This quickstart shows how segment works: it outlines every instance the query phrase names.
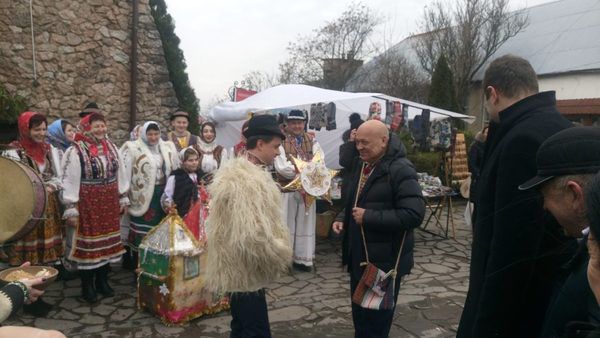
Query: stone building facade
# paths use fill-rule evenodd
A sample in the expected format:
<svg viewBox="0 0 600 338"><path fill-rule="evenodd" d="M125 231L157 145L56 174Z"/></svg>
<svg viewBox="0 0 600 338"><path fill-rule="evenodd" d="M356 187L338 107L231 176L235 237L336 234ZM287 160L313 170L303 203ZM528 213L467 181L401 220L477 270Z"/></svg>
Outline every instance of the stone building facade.
<svg viewBox="0 0 600 338"><path fill-rule="evenodd" d="M46 114L52 120L61 116L77 123L79 111L90 101L96 101L107 118L111 138L119 143L127 139L129 130L131 69L130 62L133 9L131 0L77 0L32 1L32 11L28 0L0 1L0 81L11 94L18 94L26 98L30 109ZM166 126L168 121L168 114L177 108L178 102L170 80L160 37L150 11L149 0L139 0L137 101L136 122L155 120ZM35 68L33 60L35 54Z"/></svg>

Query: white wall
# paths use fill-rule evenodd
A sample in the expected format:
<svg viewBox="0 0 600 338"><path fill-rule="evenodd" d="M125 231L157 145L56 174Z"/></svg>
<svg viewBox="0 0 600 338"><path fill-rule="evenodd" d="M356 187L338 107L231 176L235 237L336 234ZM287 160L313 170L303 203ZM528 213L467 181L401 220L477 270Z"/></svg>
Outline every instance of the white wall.
<svg viewBox="0 0 600 338"><path fill-rule="evenodd" d="M600 98L600 72L585 74L569 74L545 77L540 77L539 80L540 91L555 90L556 92L557 100L590 98Z"/></svg>

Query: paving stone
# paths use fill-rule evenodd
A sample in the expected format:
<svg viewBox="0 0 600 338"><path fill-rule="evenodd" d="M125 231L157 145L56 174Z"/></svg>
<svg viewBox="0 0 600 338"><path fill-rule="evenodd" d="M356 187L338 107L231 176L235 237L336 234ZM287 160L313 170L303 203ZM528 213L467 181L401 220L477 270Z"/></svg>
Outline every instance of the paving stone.
<svg viewBox="0 0 600 338"><path fill-rule="evenodd" d="M110 317L111 321L122 321L132 316L136 311L137 310L125 308L123 309L117 309Z"/></svg>
<svg viewBox="0 0 600 338"><path fill-rule="evenodd" d="M309 284L308 283L307 281L296 281L288 285L294 288L299 289L304 287Z"/></svg>
<svg viewBox="0 0 600 338"><path fill-rule="evenodd" d="M423 311L423 316L432 321L450 319L460 316L462 312L462 308L457 306L449 305L448 306L438 307L426 310Z"/></svg>
<svg viewBox="0 0 600 338"><path fill-rule="evenodd" d="M397 305L398 304L406 304L414 302L423 300L427 298L426 296L418 295L404 295L400 294L398 297Z"/></svg>
<svg viewBox="0 0 600 338"><path fill-rule="evenodd" d="M101 316L91 314L87 314L83 316L82 316L80 320L81 323L86 324L101 324L105 323L106 319Z"/></svg>
<svg viewBox="0 0 600 338"><path fill-rule="evenodd" d="M319 277L315 277L307 280L306 281L313 284L319 284L323 282L324 280L323 278Z"/></svg>
<svg viewBox="0 0 600 338"><path fill-rule="evenodd" d="M295 279L294 276L286 276L277 280L277 283L284 284L292 283L292 282L296 281L296 277Z"/></svg>
<svg viewBox="0 0 600 338"><path fill-rule="evenodd" d="M340 288L340 284L338 283L323 283L319 285L319 286L324 289L338 289Z"/></svg>
<svg viewBox="0 0 600 338"><path fill-rule="evenodd" d="M97 306L94 306L91 311L102 316L108 316L116 310L116 307L109 305L101 304Z"/></svg>
<svg viewBox="0 0 600 338"><path fill-rule="evenodd" d="M102 333L105 329L103 325L96 325L92 326L86 325L84 329L83 328L82 333L87 335L94 334Z"/></svg>
<svg viewBox="0 0 600 338"><path fill-rule="evenodd" d="M72 308L74 309L72 311L80 314L84 314L91 313L91 308L87 306L83 306L85 307Z"/></svg>
<svg viewBox="0 0 600 338"><path fill-rule="evenodd" d="M433 273L438 274L447 274L455 271L455 270L439 264L422 264L421 267L426 270Z"/></svg>
<svg viewBox="0 0 600 338"><path fill-rule="evenodd" d="M269 311L269 320L271 323L275 323L283 321L292 321L297 320L309 315L311 312L308 308L301 306L291 306L286 308L278 309L273 311Z"/></svg>
<svg viewBox="0 0 600 338"><path fill-rule="evenodd" d="M75 320L79 318L79 316L78 315L73 313L66 310L61 310L56 313L51 315L52 318L68 320Z"/></svg>
<svg viewBox="0 0 600 338"><path fill-rule="evenodd" d="M348 321L348 319L346 319L339 317L328 317L319 321L316 325L319 326L335 324L344 323Z"/></svg>
<svg viewBox="0 0 600 338"><path fill-rule="evenodd" d="M59 320L48 318L36 318L34 326L41 329L57 329L63 331L69 331L75 328L81 327L83 324L76 321L64 320Z"/></svg>
<svg viewBox="0 0 600 338"><path fill-rule="evenodd" d="M284 286L273 290L274 293L278 296L286 296L290 295L294 293L298 290L297 288L286 286Z"/></svg>
<svg viewBox="0 0 600 338"><path fill-rule="evenodd" d="M81 300L79 280L52 283L48 288L46 294L56 305L47 318L37 318L24 314L11 318L2 324L9 325L23 325L55 329L59 329L69 337L201 337L212 338L229 336L231 316L227 313L196 319L185 325L169 327L162 324L160 319L145 311L137 311L136 294L131 272L113 264L109 282L117 292L115 296L101 299L97 304L89 305ZM414 254L416 263L410 275L404 277L399 295L390 337L454 337L466 295L468 280L471 230L462 220L461 212L457 212L455 220L458 241L442 240L417 230L415 234L416 241ZM295 337L310 338L351 337L354 333L352 323L349 287L349 274L340 267L341 243L337 241L317 240L316 272L306 273L296 271L292 274L284 276L268 287L267 296L273 337Z"/></svg>
<svg viewBox="0 0 600 338"><path fill-rule="evenodd" d="M170 336L177 335L185 331L184 327L173 326L169 327L166 326L161 323L158 323L154 325L154 331L160 335L163 336Z"/></svg>
<svg viewBox="0 0 600 338"><path fill-rule="evenodd" d="M402 321L400 324L401 327L411 333L419 337L423 337L425 332L429 332L430 334L437 331L442 334L438 326L434 323L426 319L422 318L414 318L409 321Z"/></svg>
<svg viewBox="0 0 600 338"><path fill-rule="evenodd" d="M230 332L230 328L231 316L222 316L218 317L208 318L202 320L197 323L198 326L201 327L203 332L208 333L221 333Z"/></svg>
<svg viewBox="0 0 600 338"><path fill-rule="evenodd" d="M347 313L351 313L352 309L351 306L341 306L343 307L338 307L336 310L339 312L349 314Z"/></svg>

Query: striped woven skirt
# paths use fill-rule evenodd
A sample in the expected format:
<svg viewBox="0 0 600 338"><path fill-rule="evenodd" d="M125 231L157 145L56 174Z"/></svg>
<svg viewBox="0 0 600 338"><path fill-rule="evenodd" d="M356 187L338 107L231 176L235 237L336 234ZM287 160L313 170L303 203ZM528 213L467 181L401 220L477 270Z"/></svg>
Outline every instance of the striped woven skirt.
<svg viewBox="0 0 600 338"><path fill-rule="evenodd" d="M130 216L130 228L128 238L128 245L136 252L142 240L145 236L152 228L160 223L160 222L166 215L161 206L160 200L164 190L164 185L155 185L155 187L152 198L147 211L141 216Z"/></svg>

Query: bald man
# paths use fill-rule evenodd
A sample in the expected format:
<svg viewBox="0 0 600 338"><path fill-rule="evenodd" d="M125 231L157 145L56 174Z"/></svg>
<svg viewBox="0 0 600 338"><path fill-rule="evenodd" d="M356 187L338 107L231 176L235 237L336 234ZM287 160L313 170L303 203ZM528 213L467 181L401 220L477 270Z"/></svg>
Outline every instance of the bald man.
<svg viewBox="0 0 600 338"><path fill-rule="evenodd" d="M353 175L348 188L345 209L338 216L332 227L334 232L339 234L344 230L344 235L342 256L343 264L347 265L351 278L351 295L355 290L365 268L360 264L366 260L361 230L363 228L370 262L385 272L396 269L394 304L396 301L402 276L409 274L413 265L414 229L421 224L425 211L425 205L414 167L406 157L406 149L395 134L390 134L385 124L376 120L371 120L362 124L356 132L354 154ZM352 303L352 313L356 337L388 337L395 309L377 310L366 309L357 304Z"/></svg>

